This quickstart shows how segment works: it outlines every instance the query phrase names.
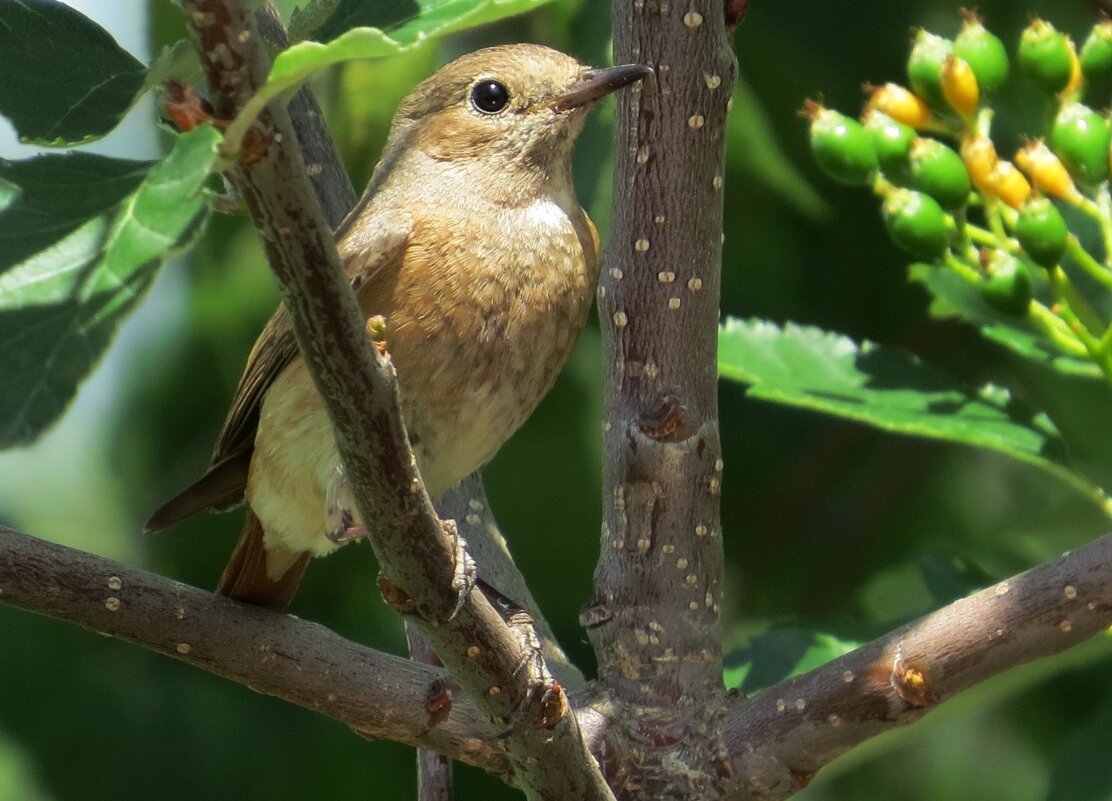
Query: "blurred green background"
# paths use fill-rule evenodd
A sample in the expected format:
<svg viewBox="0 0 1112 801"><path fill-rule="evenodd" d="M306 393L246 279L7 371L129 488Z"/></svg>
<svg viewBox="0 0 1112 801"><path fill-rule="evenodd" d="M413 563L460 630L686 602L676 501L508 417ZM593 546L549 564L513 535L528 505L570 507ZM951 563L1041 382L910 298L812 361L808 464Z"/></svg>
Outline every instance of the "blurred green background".
<svg viewBox="0 0 1112 801"><path fill-rule="evenodd" d="M884 435L863 427L746 400L741 386L720 388L726 471L723 498L728 578L726 629L731 649L776 625L795 625L852 639L866 639L948 600L946 588L995 581L1102 534L1108 522L1083 500L1042 473L992 454ZM864 81L901 80L911 29L920 25L951 36L958 26L958 0L860 0L854 3L754 0L735 40L741 71L729 137L723 313L805 323L912 349L974 384L994 379L1041 403L1053 400L1059 424L1084 430L1095 452L1112 454L1105 389L1031 372L960 324L930 321L924 289L907 283L903 258L887 240L873 197L823 179L807 153L807 127L796 114L806 96L855 114ZM415 785L409 748L363 741L331 721L137 648L0 606L0 801L175 799L413 798ZM154 538L140 537L141 522L153 507L202 471L247 352L278 299L253 233L242 219L219 218L191 259L172 264L63 423L32 450L0 455L0 521L32 533L126 561L199 586L213 586L238 532L240 513L196 519ZM1112 644L1104 637L1062 657L1015 671L947 705L916 726L877 739L823 771L800 799L1112 799ZM599 521L600 340L592 325L552 395L485 472L493 505L536 595L575 661L593 669L576 612L590 597ZM399 60L349 65L315 81L358 186L369 176L396 103L421 77L459 52L522 39L554 45L595 64L608 61L609 4L596 0L561 0L534 14L450 39ZM291 611L374 647L403 652L402 628L377 597L369 548L353 547L312 568ZM181 35L180 10L166 2L140 0L82 3L141 58ZM1012 46L1033 11L1082 40L1098 13L1087 0L986 0L978 5L990 28ZM579 193L605 236L609 217L610 108L594 116L577 151ZM1038 132L1042 106L1015 77L1001 97L996 142L1010 155L1021 131ZM158 147L150 106L142 106L132 132L101 146L120 155L147 155ZM460 799L518 797L478 771L458 769Z"/></svg>

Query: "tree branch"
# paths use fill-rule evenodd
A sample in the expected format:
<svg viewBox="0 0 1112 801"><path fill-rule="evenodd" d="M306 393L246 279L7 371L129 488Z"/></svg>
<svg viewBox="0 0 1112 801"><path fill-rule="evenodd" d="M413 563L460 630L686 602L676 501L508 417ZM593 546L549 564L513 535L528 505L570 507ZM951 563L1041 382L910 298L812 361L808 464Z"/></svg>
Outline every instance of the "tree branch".
<svg viewBox="0 0 1112 801"><path fill-rule="evenodd" d="M599 658L600 679L621 706L618 719L630 725L628 747L616 742L613 750L636 761L612 770L636 772L647 797L714 797L727 772L716 737L717 721L724 711L720 619L723 561L719 508L722 466L718 433L716 352L721 254L725 126L736 63L728 38L723 0L678 3L650 0L643 3L613 2L614 59L654 65L657 79L618 98L615 194L610 250L598 297L606 355L604 447L604 520L594 602L582 617Z"/></svg>
<svg viewBox="0 0 1112 801"><path fill-rule="evenodd" d="M1008 669L1063 651L1107 629L1112 622L1112 533L1058 559L1001 582L897 630L815 670L770 687L754 699L734 701L725 721L725 738L736 773L746 779L746 785L730 798L767 801L786 798L798 791L818 769L848 749L892 728L916 721L937 704Z"/></svg>
<svg viewBox="0 0 1112 801"><path fill-rule="evenodd" d="M286 110L273 102L255 123L262 146L257 158L238 165L234 176L259 231L272 268L278 278L301 352L331 420L346 474L364 520L374 521L369 538L381 566L380 586L392 607L409 615L459 683L482 708L509 729L505 741L514 771L514 782L532 798L612 798L580 736L574 713L570 715L562 689L548 680L548 671L530 639L521 637L482 593L468 591L472 568L453 527L438 520L416 470L400 414L391 366L370 345L351 289L339 263L329 226L315 200ZM269 66L246 0L187 0L182 3L203 64L218 116L232 118L265 78Z"/></svg>
<svg viewBox="0 0 1112 801"><path fill-rule="evenodd" d="M426 702L430 685L446 676L443 671L355 644L317 624L243 604L124 564L0 527L0 601L25 610L73 622L102 634L137 644L340 721L364 737L394 740L429 748L503 776L510 769L493 728L483 721L480 711L464 698L455 704L446 718L430 728Z"/></svg>
<svg viewBox="0 0 1112 801"><path fill-rule="evenodd" d="M315 194L330 228L336 229L356 203L358 198L349 176L340 159L330 132L325 124L322 112L310 87L304 84L289 102L288 111ZM265 6L254 15L261 34L274 49L283 50L290 45L279 13L272 0L266 0Z"/></svg>

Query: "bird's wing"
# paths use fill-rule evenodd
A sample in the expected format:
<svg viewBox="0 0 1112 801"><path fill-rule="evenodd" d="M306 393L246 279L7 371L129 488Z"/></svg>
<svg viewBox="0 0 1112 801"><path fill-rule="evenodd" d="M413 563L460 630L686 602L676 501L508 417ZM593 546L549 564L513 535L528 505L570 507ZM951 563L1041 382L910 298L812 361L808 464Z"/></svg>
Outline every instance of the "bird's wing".
<svg viewBox="0 0 1112 801"><path fill-rule="evenodd" d="M206 509L227 510L242 503L262 403L268 389L281 372L298 356L298 348L285 306L280 304L253 347L216 444L209 468L203 476L154 512L145 527L147 531L158 531ZM345 269L356 292L375 273L400 268L412 226L408 216L377 220L371 225L350 227L339 245Z"/></svg>

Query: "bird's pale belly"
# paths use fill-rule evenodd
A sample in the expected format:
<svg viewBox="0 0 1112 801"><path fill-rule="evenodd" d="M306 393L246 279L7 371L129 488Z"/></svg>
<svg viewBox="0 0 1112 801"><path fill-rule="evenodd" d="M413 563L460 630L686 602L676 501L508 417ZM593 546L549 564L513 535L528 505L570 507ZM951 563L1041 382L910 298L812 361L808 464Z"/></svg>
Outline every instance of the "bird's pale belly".
<svg viewBox="0 0 1112 801"><path fill-rule="evenodd" d="M585 315L586 301L511 323L502 335L479 348L467 347L468 358L452 343L416 342L398 330L396 353L387 321L387 344L396 364L403 412L417 464L433 499L485 464L521 425L550 388L574 344L575 335ZM272 385L263 403L246 495L247 500L264 525L268 547L280 543L291 551L325 555L339 547L328 535L334 522L329 507L333 500L340 461L331 427L301 358L289 365Z"/></svg>

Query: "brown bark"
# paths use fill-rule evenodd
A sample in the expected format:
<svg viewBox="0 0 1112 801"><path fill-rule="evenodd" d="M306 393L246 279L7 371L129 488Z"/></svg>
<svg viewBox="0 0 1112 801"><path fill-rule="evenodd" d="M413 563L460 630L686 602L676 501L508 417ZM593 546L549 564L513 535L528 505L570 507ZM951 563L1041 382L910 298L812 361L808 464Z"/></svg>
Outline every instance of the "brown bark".
<svg viewBox="0 0 1112 801"><path fill-rule="evenodd" d="M583 619L599 658L600 683L620 711L607 743L618 757L606 765L612 780L635 775L637 789L623 794L627 798L711 798L719 796L730 773L716 733L723 708L720 616L723 562L719 507L722 465L718 434L716 352L721 245L725 123L736 63L728 38L722 0L676 3L665 0L624 0L613 4L615 60L650 64L657 77L618 101L613 229L599 294L605 349L604 519L594 601Z"/></svg>
<svg viewBox="0 0 1112 801"><path fill-rule="evenodd" d="M363 736L419 744L502 775L508 771L506 757L482 713L466 699L458 699L445 719L431 728L425 706L429 687L446 676L444 671L357 645L314 623L248 605L113 561L0 527L0 601L36 613L70 621L101 634L137 644L340 721Z"/></svg>
<svg viewBox="0 0 1112 801"><path fill-rule="evenodd" d="M743 799L781 799L790 796L821 767L850 748L882 732L915 721L943 701L1006 670L1067 649L1105 630L1112 619L1112 535L1107 535L1064 556L957 601L813 671L772 687L753 700L734 700L725 722L725 737L738 775L746 777L746 786L730 798Z"/></svg>
<svg viewBox="0 0 1112 801"><path fill-rule="evenodd" d="M1066 649L1112 625L1112 535L945 608L802 676L778 683L754 699L729 699L722 689L719 609L722 577L715 360L725 114L734 68L722 2L695 0L679 8L667 0L620 0L614 4L616 58L655 65L657 79L619 105L614 232L599 299L607 344L606 507L595 599L582 618L599 656L600 679L563 709L563 694L549 694L529 621L535 605L499 538L476 476L440 505L443 516L455 518L480 559L483 592L467 592L466 556L414 482L389 370L367 346L349 288L337 265L330 230L350 196L323 213L313 198L328 182L310 183L285 109L274 104L258 122L266 155L235 176L256 219L334 421L351 481L368 515L384 524L374 544L384 570L388 597L407 614L449 667L448 672L357 646L314 624L240 604L151 574L0 528L0 601L136 643L335 718L366 736L399 740L483 767L522 787L531 798L612 798L579 735L598 756L619 798L782 799L793 794L826 763L863 740L915 720L953 695L1009 668ZM266 71L245 1L185 0L203 47L225 56L206 60L220 113L232 115ZM539 634L568 687L583 683L541 624ZM338 161L320 130L308 136L315 165ZM553 730L535 726L540 718L558 721Z"/></svg>

